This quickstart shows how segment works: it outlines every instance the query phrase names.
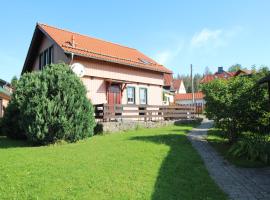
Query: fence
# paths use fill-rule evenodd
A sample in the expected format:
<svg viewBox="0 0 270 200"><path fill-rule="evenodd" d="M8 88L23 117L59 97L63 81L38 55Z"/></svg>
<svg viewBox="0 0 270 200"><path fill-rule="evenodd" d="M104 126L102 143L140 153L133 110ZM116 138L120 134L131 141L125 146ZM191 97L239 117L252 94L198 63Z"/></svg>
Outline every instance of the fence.
<svg viewBox="0 0 270 200"><path fill-rule="evenodd" d="M103 104L95 105L95 118L99 120L105 121L109 121L121 119L131 119L149 121L153 121L173 119L190 119L195 118L195 115L198 114L201 108L195 105L180 105L168 106L160 105L162 106L156 105L141 105L119 104L113 105Z"/></svg>

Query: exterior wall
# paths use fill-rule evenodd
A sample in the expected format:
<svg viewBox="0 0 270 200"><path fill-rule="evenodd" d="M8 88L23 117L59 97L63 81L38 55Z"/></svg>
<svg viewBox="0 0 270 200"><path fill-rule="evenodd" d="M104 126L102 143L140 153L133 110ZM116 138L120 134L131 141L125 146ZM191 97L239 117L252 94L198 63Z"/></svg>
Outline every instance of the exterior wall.
<svg viewBox="0 0 270 200"><path fill-rule="evenodd" d="M5 98L2 98L0 97L1 100L0 103L2 103L2 105L0 105L0 109L2 109L2 112L0 112L0 117L2 117L4 113L4 108L6 108L9 102L9 100Z"/></svg>
<svg viewBox="0 0 270 200"><path fill-rule="evenodd" d="M186 92L186 90L183 82L182 80L178 91L179 94L185 94Z"/></svg>
<svg viewBox="0 0 270 200"><path fill-rule="evenodd" d="M98 104L107 103L106 92L106 84L104 80L105 79L96 78L84 77L81 79L86 87L87 91L87 97L92 100L90 101L94 104Z"/></svg>
<svg viewBox="0 0 270 200"><path fill-rule="evenodd" d="M143 84L127 84L127 87L135 87L135 104L138 105L140 104L139 93L139 89L142 88L146 88L147 90L147 104L150 105L162 105L162 88L161 86L151 85L150 86ZM127 89L124 89L123 93L122 94L122 104L127 104Z"/></svg>
<svg viewBox="0 0 270 200"><path fill-rule="evenodd" d="M101 62L93 60L81 58L75 58L72 63L78 63L83 64L87 75L81 78L83 82L87 89L87 95L89 99L91 99L92 103L95 104L107 103L106 83L104 79L109 79L129 82L126 86L130 86L135 87L135 102L137 106L140 103L139 96L139 88L147 88L147 98L148 105L162 105L162 93L163 77L162 73L157 73L149 71L145 71L137 69L128 69L131 67L127 67L111 63ZM122 94L122 104L127 104L127 93L125 88ZM129 83L133 81L135 83Z"/></svg>
<svg viewBox="0 0 270 200"><path fill-rule="evenodd" d="M178 100L177 99L176 104L192 104L192 99L188 100ZM206 102L202 99L195 99L195 103L202 104L204 105L205 103Z"/></svg>
<svg viewBox="0 0 270 200"><path fill-rule="evenodd" d="M82 58L75 57L72 63L79 63L85 66L86 74L87 76L91 76L96 77L108 79L113 79L131 82L147 84L159 85L163 85L163 75L162 73L145 70L140 69L136 68L137 69L132 69L132 67L111 63L99 61L96 61L92 59Z"/></svg>
<svg viewBox="0 0 270 200"><path fill-rule="evenodd" d="M174 95L173 95L169 93L166 93L165 91L164 95L166 99L166 101L163 101L163 105L169 105L173 103L174 103Z"/></svg>
<svg viewBox="0 0 270 200"><path fill-rule="evenodd" d="M68 63L69 61L69 60L62 49L57 45L50 39L48 37L44 36L42 42L41 42L39 50L37 55L38 55L35 59L33 66L33 70L39 70L39 54L43 52L46 49L54 45L53 50L53 54L54 63L58 63L63 62Z"/></svg>
<svg viewBox="0 0 270 200"><path fill-rule="evenodd" d="M83 77L82 80L87 90L87 97L92 100L90 101L94 104L98 104L107 103L106 83L104 79L100 78L98 78L92 77L94 78L87 77ZM127 87L132 86L130 87L135 87L135 101L136 105L140 105L139 93L139 89L142 88L146 88L147 90L148 105L162 105L162 88L163 87L154 85L136 84L127 84ZM122 104L127 104L127 91L126 87L123 91L122 96Z"/></svg>

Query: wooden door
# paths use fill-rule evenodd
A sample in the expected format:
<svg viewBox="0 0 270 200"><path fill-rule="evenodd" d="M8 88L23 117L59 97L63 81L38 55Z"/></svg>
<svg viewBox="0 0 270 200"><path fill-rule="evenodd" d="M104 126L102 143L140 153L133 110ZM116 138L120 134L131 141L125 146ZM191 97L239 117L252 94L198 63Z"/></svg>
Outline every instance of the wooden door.
<svg viewBox="0 0 270 200"><path fill-rule="evenodd" d="M122 85L118 84L113 84L109 86L108 91L108 100L109 110L111 114L113 114L117 115L121 114L121 110L118 106L118 108L115 107L116 104L121 104L121 91L120 86Z"/></svg>
<svg viewBox="0 0 270 200"><path fill-rule="evenodd" d="M117 104L121 104L121 93L120 84L113 84L109 86L108 91L108 104L111 106Z"/></svg>

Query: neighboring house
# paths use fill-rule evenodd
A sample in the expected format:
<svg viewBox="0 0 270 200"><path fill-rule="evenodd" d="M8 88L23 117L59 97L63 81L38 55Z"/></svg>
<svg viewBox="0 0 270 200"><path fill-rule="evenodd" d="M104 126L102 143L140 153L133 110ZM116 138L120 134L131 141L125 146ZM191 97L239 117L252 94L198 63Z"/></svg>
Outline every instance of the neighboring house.
<svg viewBox="0 0 270 200"><path fill-rule="evenodd" d="M5 81L1 79L0 80L0 118L3 117L4 111L7 106L11 96L11 88L10 84Z"/></svg>
<svg viewBox="0 0 270 200"><path fill-rule="evenodd" d="M185 94L186 92L186 91L183 80L177 79L173 79L173 86L175 90L175 93L178 94Z"/></svg>
<svg viewBox="0 0 270 200"><path fill-rule="evenodd" d="M239 70L235 72L227 72L223 70L223 67L218 67L218 71L214 74L205 75L200 82L201 83L207 83L212 81L216 79L229 79L229 78L241 75L248 75L252 74L252 71L250 70Z"/></svg>
<svg viewBox="0 0 270 200"><path fill-rule="evenodd" d="M175 103L178 105L189 105L193 104L192 97L192 93L187 93L185 94L176 94L175 97ZM194 103L198 105L204 105L205 103L204 96L202 92L198 92L194 93Z"/></svg>
<svg viewBox="0 0 270 200"><path fill-rule="evenodd" d="M163 103L164 105L168 105L175 104L175 94L182 94L186 93L186 91L183 80L178 79L174 79L172 75L173 74L165 74L164 77L163 95Z"/></svg>
<svg viewBox="0 0 270 200"><path fill-rule="evenodd" d="M169 105L174 104L174 100L175 90L173 86L173 78L172 74L164 74L164 78L163 95L163 105Z"/></svg>
<svg viewBox="0 0 270 200"><path fill-rule="evenodd" d="M42 70L47 64L63 62L73 67L80 66L80 70L82 70L81 79L87 89L87 95L94 105L107 103L111 105L120 104L149 105L162 105L163 101L163 96L164 74L173 74L170 70L135 49L83 35L69 31L38 23L36 26L33 36L23 68L22 73L38 70Z"/></svg>

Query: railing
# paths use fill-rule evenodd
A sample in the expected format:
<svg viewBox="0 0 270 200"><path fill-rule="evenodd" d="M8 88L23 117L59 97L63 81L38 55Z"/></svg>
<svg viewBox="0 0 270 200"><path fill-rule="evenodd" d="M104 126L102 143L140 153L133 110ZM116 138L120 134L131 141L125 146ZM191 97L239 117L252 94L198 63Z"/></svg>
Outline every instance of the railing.
<svg viewBox="0 0 270 200"><path fill-rule="evenodd" d="M100 120L107 121L122 119L131 119L149 121L153 120L154 121L160 120L177 119L190 119L195 118L196 113L197 109L196 106L190 105L180 105L168 106L160 105L162 106L156 105L139 105L119 104L113 105L103 104L95 105L95 118Z"/></svg>

